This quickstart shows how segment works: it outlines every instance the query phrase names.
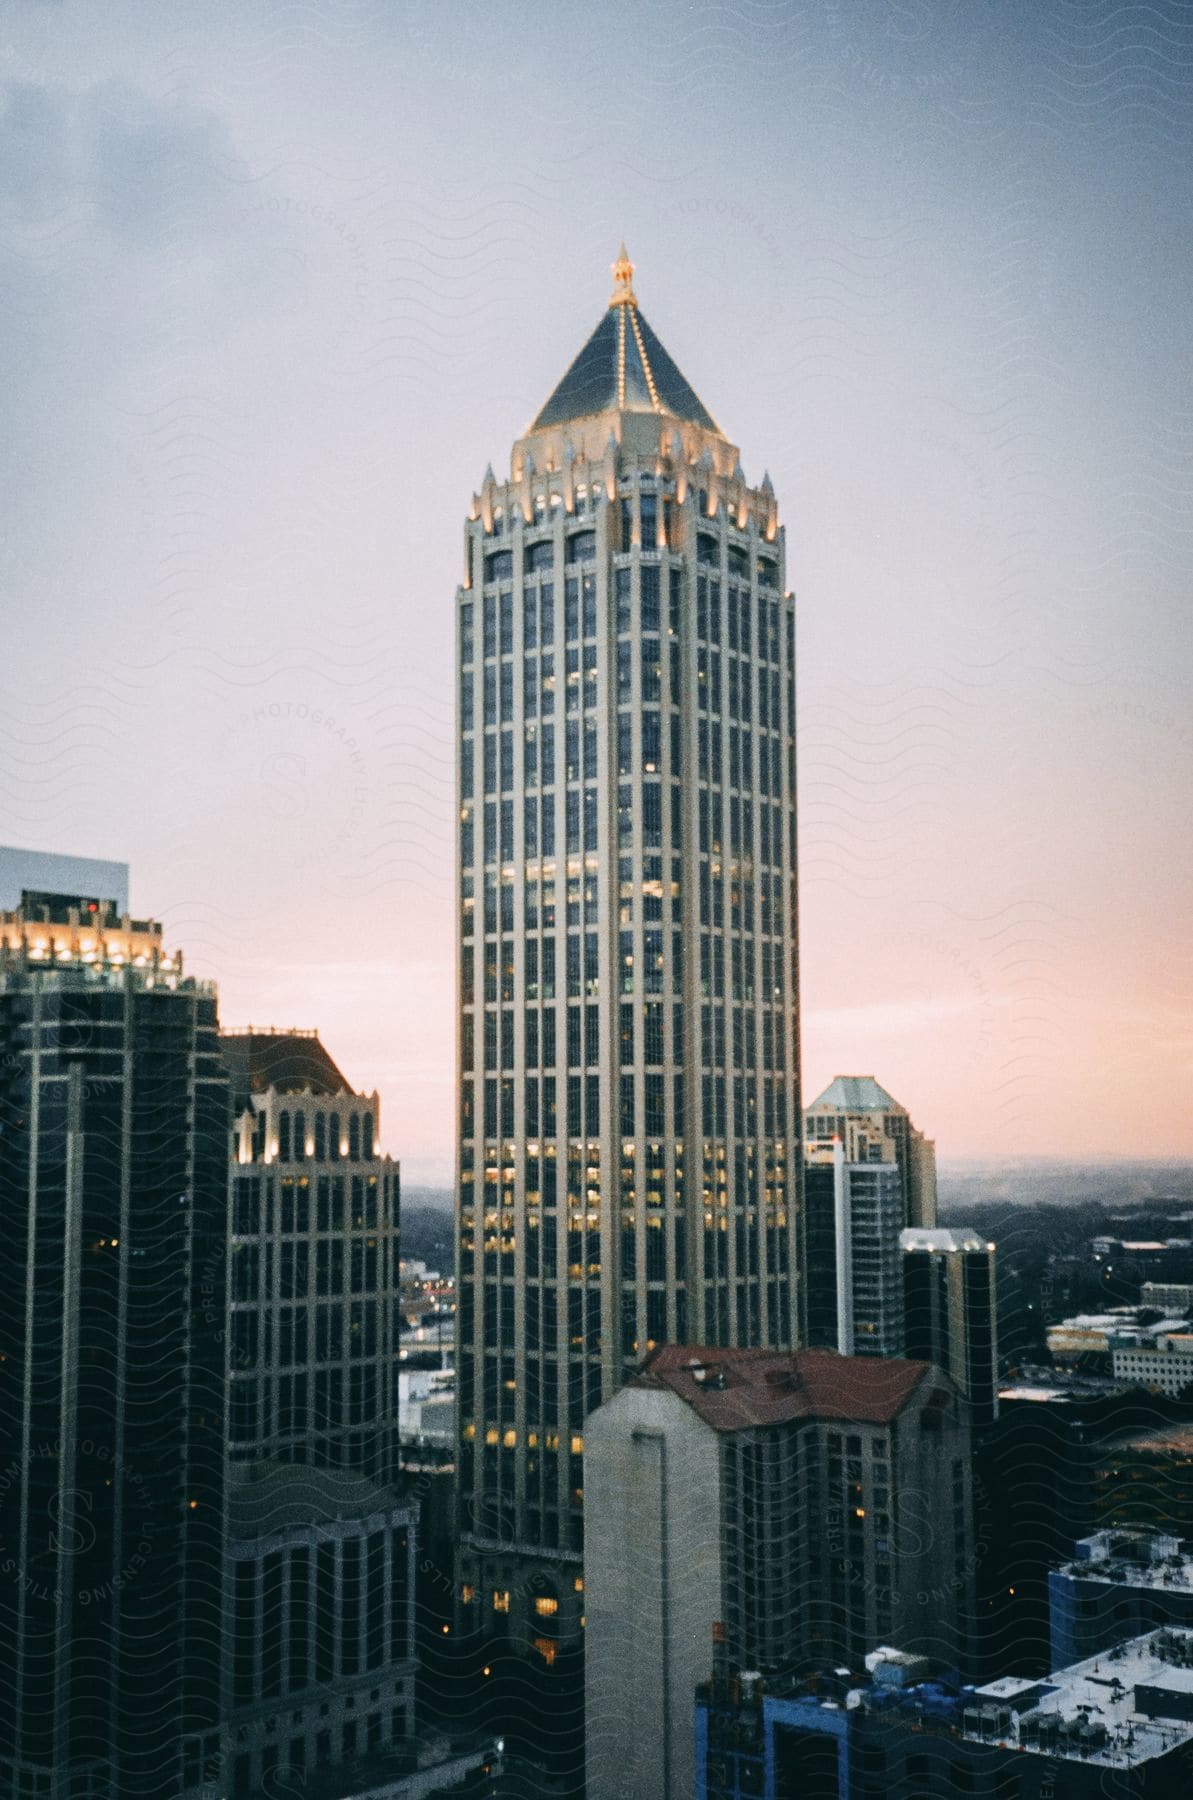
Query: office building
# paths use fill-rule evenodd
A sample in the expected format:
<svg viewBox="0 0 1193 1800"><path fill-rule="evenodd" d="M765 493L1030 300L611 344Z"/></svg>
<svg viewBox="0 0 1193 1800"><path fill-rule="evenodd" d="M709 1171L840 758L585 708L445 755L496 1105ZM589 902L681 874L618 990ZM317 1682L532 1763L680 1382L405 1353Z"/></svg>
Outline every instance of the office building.
<svg viewBox="0 0 1193 1800"><path fill-rule="evenodd" d="M1193 1556L1182 1538L1148 1529L1121 1526L1102 1529L1076 1542L1073 1559L1049 1573L1050 1650L1055 1665L1088 1657L1158 1625L1177 1624L1193 1627Z"/></svg>
<svg viewBox="0 0 1193 1800"><path fill-rule="evenodd" d="M0 1788L40 1800L147 1800L219 1791L219 1667L225 1404L223 1335L229 1091L219 1051L215 989L188 977L154 921L131 919L117 898L90 886L83 894L32 893L0 915L0 1206L6 1236L0 1275L0 1658Z"/></svg>
<svg viewBox="0 0 1193 1800"><path fill-rule="evenodd" d="M842 1143L835 1143L831 1162L819 1155L808 1161L805 1172L808 1286L807 1308L809 1347L834 1347L841 1355L900 1356L904 1348L903 1261L899 1244L905 1208L900 1173L895 1162L846 1163Z"/></svg>
<svg viewBox="0 0 1193 1800"><path fill-rule="evenodd" d="M220 1042L233 1080L232 1188L229 1251L229 1451L233 1462L279 1459L357 1470L385 1482L395 1466L399 1169L380 1149L379 1099L353 1091L314 1031L266 1031L225 1032Z"/></svg>
<svg viewBox="0 0 1193 1800"><path fill-rule="evenodd" d="M935 1143L913 1126L907 1110L870 1076L839 1076L805 1109L805 1142L810 1159L830 1158L833 1140L841 1140L847 1165L893 1161L899 1169L904 1201L904 1226L930 1229L936 1225L937 1201Z"/></svg>
<svg viewBox="0 0 1193 1800"><path fill-rule="evenodd" d="M906 1228L932 1229L936 1219L935 1145L912 1126L906 1111L871 1077L838 1076L805 1112L805 1193L806 1339L810 1347L833 1347L845 1355L904 1355L904 1270L899 1234Z"/></svg>
<svg viewBox="0 0 1193 1800"><path fill-rule="evenodd" d="M236 1469L231 1480L226 1571L230 1650L226 1665L232 1794L257 1795L271 1778L303 1785L317 1769L339 1767L403 1746L415 1731L414 1579L417 1509L365 1476L343 1470L275 1464Z"/></svg>
<svg viewBox="0 0 1193 1800"><path fill-rule="evenodd" d="M791 1347L798 1341L800 1132L795 891L794 602L786 590L783 535L769 478L751 486L731 445L641 314L623 253L611 301L596 329L512 453L508 480L486 474L464 529L464 578L458 591L460 976L458 1478L461 1588L477 1596L464 1621L534 1640L542 1606L555 1603L558 1634L579 1632L585 1421L657 1342Z"/></svg>
<svg viewBox="0 0 1193 1800"><path fill-rule="evenodd" d="M840 1357L829 1351L777 1352L664 1347L649 1357L642 1372L590 1418L586 1438L585 1667L588 1800L652 1800L694 1790L691 1696L706 1672L714 1626L743 1667L858 1662L870 1646L892 1640L956 1666L969 1663L973 1584L969 1429L965 1406L947 1376L921 1362Z"/></svg>
<svg viewBox="0 0 1193 1800"><path fill-rule="evenodd" d="M388 1485L397 1473L398 1167L380 1151L379 1096L354 1093L315 1031L248 1029L220 1039L233 1088L229 1230L228 1360L230 1488L226 1599L231 1651L225 1659L225 1712L232 1794L250 1796L272 1779L303 1785L323 1774L353 1785L364 1762L406 1754L414 1732L413 1576L417 1511Z"/></svg>
<svg viewBox="0 0 1193 1800"><path fill-rule="evenodd" d="M122 862L85 858L0 846L0 912L14 912L21 908L24 895L36 901L38 897L67 896L77 899L83 915L105 902L113 919L118 920L129 913L129 865Z"/></svg>
<svg viewBox="0 0 1193 1800"><path fill-rule="evenodd" d="M1115 1379L1174 1397L1193 1393L1193 1331L1184 1330L1158 1333L1150 1342L1142 1343L1113 1339L1111 1347L1112 1366Z"/></svg>
<svg viewBox="0 0 1193 1800"><path fill-rule="evenodd" d="M987 1427L998 1415L998 1349L995 1245L972 1232L914 1228L900 1234L903 1286L903 1352L910 1357L931 1361L947 1371L970 1403L973 1426Z"/></svg>
<svg viewBox="0 0 1193 1800"><path fill-rule="evenodd" d="M964 1794L978 1800L1175 1800L1193 1785L1193 1631L1164 1630L1124 1643L1110 1654L1054 1670L1046 1677L1002 1677L979 1687L960 1686L921 1660L884 1647L867 1656L864 1677L840 1669L815 1677L721 1671L701 1689L697 1706L696 1800L885 1800L894 1794L916 1800Z"/></svg>
<svg viewBox="0 0 1193 1800"><path fill-rule="evenodd" d="M1142 1284L1140 1292L1140 1306L1168 1314L1193 1314L1193 1285L1186 1283L1148 1281Z"/></svg>

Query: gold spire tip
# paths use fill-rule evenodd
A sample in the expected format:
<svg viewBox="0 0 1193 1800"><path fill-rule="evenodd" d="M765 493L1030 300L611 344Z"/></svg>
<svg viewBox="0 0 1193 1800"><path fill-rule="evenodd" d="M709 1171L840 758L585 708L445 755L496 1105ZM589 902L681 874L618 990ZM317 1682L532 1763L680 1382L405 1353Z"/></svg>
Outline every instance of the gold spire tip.
<svg viewBox="0 0 1193 1800"><path fill-rule="evenodd" d="M622 305L637 305L632 283L635 265L628 259L624 239L620 245L618 257L612 267L614 278L614 288L609 303L610 307Z"/></svg>

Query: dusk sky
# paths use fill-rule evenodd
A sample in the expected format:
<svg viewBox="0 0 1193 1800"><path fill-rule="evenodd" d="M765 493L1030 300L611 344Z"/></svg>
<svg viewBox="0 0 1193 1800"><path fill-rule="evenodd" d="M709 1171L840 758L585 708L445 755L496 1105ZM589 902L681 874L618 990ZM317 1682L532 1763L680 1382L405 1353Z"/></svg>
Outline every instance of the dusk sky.
<svg viewBox="0 0 1193 1800"><path fill-rule="evenodd" d="M810 1098L836 1073L874 1073L937 1141L939 1157L1193 1155L1193 510L1193 9L1179 0L841 0L530 7L472 0L7 1L0 38L0 234L4 628L0 646L0 842L131 862L133 909L159 917L194 973L218 979L225 1024L315 1025L353 1085L381 1091L383 1139L411 1182L449 1183L454 1152L453 605L467 508L600 318L623 236L643 312L758 480L772 475L798 604L804 1082Z"/></svg>

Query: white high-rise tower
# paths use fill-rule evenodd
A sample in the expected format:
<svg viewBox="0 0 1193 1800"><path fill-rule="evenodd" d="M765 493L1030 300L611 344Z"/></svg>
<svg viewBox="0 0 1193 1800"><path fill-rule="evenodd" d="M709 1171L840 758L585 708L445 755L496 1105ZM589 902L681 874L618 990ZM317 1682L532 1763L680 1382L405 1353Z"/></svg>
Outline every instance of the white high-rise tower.
<svg viewBox="0 0 1193 1800"><path fill-rule="evenodd" d="M786 592L783 534L769 477L750 487L738 456L639 311L623 246L607 312L512 454L508 481L487 472L465 527L465 579L458 591L460 992L458 1414L460 1577L465 1622L487 1629L502 1623L546 1657L578 1628L582 1604L583 1421L658 1342L792 1347L797 1343L800 1150L794 733L794 599Z"/></svg>

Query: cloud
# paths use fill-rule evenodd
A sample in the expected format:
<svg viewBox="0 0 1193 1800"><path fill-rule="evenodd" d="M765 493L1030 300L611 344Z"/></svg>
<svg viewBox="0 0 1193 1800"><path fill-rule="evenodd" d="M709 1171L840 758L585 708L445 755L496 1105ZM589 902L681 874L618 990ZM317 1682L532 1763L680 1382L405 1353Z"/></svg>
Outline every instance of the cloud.
<svg viewBox="0 0 1193 1800"><path fill-rule="evenodd" d="M933 1027L945 1021L962 1019L990 1009L997 1002L984 993L974 992L915 997L836 1008L810 1008L804 1014L805 1030L823 1038L838 1040L846 1038L861 1045L884 1036L910 1034Z"/></svg>
<svg viewBox="0 0 1193 1800"><path fill-rule="evenodd" d="M52 508L57 536L69 531L95 495L97 447L108 442L123 410L165 398L171 381L194 384L202 357L225 365L247 333L282 307L284 283L271 220L262 214L260 191L218 115L172 100L162 105L130 84L113 80L82 87L22 80L0 86L0 286L5 294L6 330L0 337L0 379L5 395L5 419L0 435L0 479L5 481L14 536L27 534L33 555Z"/></svg>
<svg viewBox="0 0 1193 1800"><path fill-rule="evenodd" d="M106 82L81 91L21 81L7 83L0 97L0 204L8 256L21 254L21 228L30 233L26 248L52 228L87 227L125 252L139 244L153 246L218 229L242 170L218 118L174 103L167 109L121 82Z"/></svg>

